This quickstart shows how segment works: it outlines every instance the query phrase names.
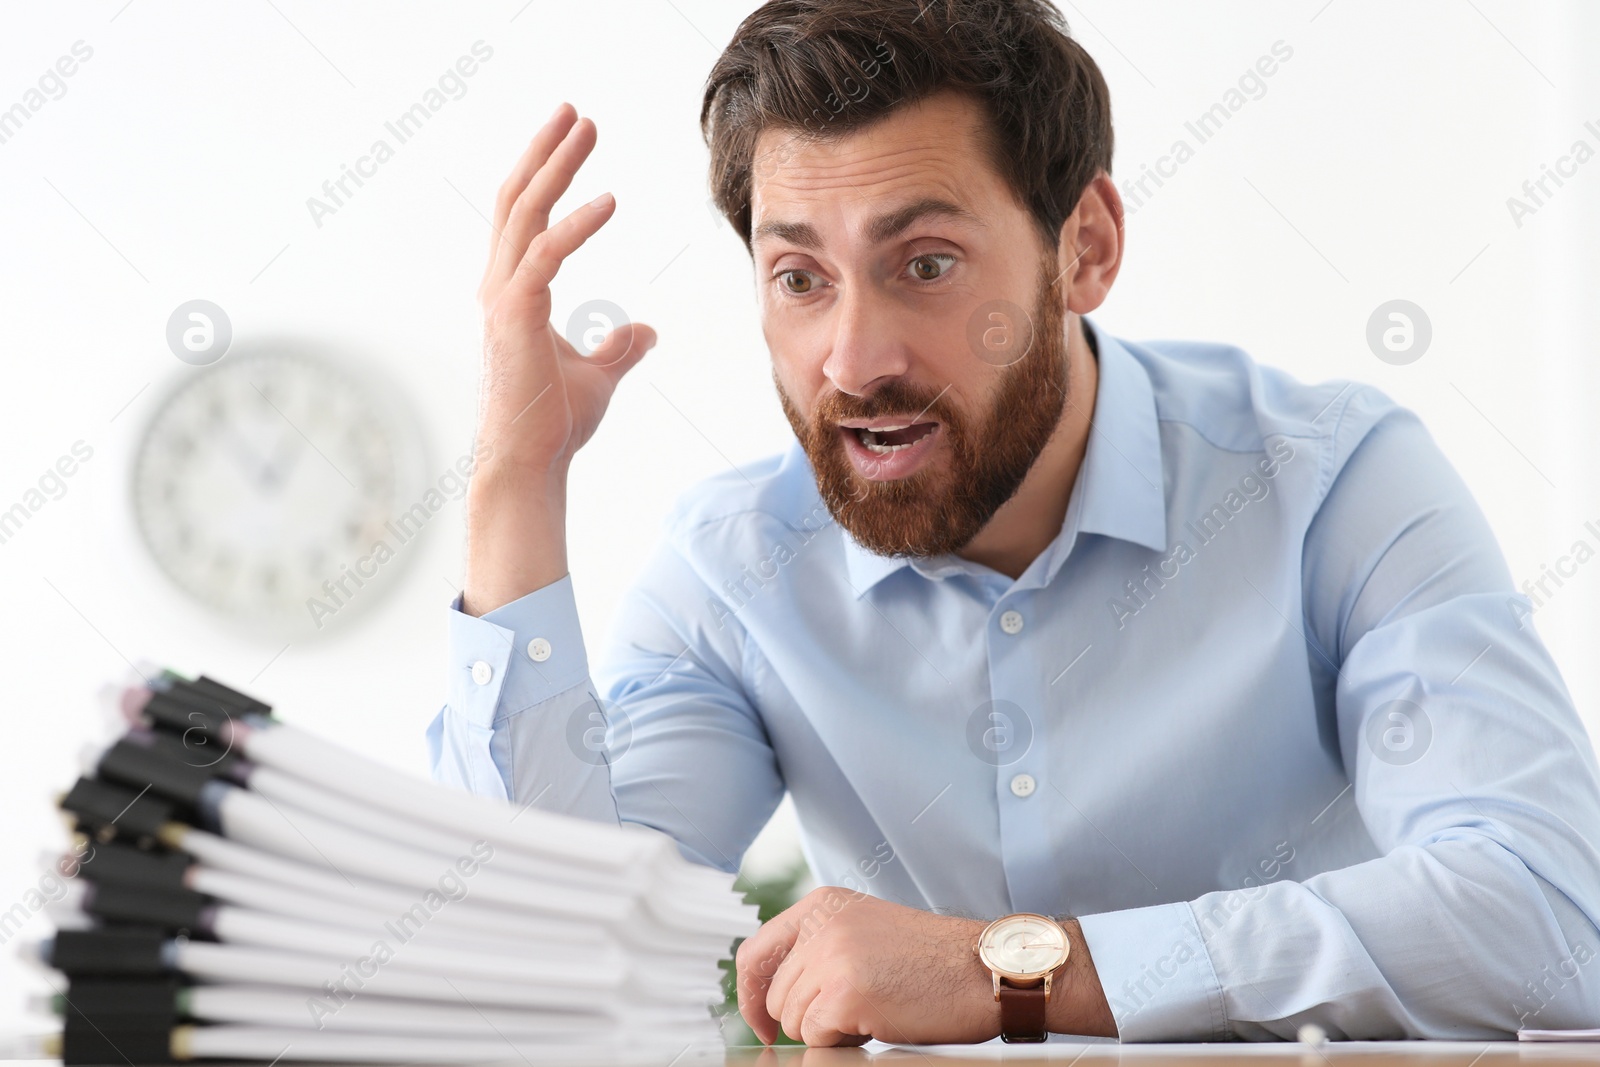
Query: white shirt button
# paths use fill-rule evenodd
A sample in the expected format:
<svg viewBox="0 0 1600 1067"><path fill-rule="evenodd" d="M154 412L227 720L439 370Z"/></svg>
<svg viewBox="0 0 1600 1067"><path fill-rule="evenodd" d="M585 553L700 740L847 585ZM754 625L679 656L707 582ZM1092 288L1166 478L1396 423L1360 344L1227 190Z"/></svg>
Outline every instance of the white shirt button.
<svg viewBox="0 0 1600 1067"><path fill-rule="evenodd" d="M472 680L479 685L484 685L490 682L493 676L493 669L487 662L480 660L472 664L471 669Z"/></svg>
<svg viewBox="0 0 1600 1067"><path fill-rule="evenodd" d="M536 637L529 641L527 648L527 654L534 662L543 662L549 659L552 649L550 643L542 637Z"/></svg>
<svg viewBox="0 0 1600 1067"><path fill-rule="evenodd" d="M999 621L1002 631L1009 635L1014 635L1020 632L1024 626L1023 616L1015 610L1008 610L1001 615Z"/></svg>
<svg viewBox="0 0 1600 1067"><path fill-rule="evenodd" d="M1022 773L1013 777L1010 782L1011 793L1020 798L1025 798L1033 794L1036 788L1036 781L1030 774Z"/></svg>

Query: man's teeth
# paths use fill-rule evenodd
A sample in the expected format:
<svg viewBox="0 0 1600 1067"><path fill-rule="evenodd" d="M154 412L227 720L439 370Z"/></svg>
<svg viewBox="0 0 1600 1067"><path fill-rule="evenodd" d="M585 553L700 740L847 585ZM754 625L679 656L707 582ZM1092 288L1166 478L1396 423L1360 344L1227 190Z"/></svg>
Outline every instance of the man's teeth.
<svg viewBox="0 0 1600 1067"><path fill-rule="evenodd" d="M882 427L877 430L862 428L858 429L858 438L865 447L874 454L885 455L912 447L917 442L910 442L896 445L884 443L879 439L878 434L884 432L892 432L908 428L910 424Z"/></svg>

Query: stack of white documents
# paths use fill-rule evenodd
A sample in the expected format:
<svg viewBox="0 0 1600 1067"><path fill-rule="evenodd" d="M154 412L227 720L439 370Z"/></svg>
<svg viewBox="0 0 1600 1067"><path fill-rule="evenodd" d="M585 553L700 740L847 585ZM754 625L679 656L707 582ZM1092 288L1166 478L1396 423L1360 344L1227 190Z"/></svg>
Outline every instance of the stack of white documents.
<svg viewBox="0 0 1600 1067"><path fill-rule="evenodd" d="M117 695L129 727L115 742L86 754L84 775L61 801L77 833L70 853L54 861L67 889L50 910L57 931L34 950L54 988L61 1029L40 1047L70 1063L138 1064L214 1058L341 1061L691 1064L723 1053L716 1014L731 946L757 928L756 907L742 902L730 875L687 862L669 837L646 828L596 823L474 796L395 771L272 717L269 706L209 679L169 675Z"/></svg>

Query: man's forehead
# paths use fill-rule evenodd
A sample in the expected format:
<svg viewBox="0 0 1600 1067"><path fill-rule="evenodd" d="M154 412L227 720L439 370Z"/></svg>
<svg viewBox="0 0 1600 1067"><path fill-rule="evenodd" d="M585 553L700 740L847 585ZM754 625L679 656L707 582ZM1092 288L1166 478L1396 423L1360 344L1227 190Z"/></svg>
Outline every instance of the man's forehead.
<svg viewBox="0 0 1600 1067"><path fill-rule="evenodd" d="M773 166L802 155L842 161L908 148L946 149L949 154L960 155L971 149L968 140L983 127L987 114L976 100L960 92L942 91L915 102L896 107L865 124L839 132L827 129L825 115L821 125L800 128L780 124L766 127L758 135L754 153L758 174L762 160Z"/></svg>
<svg viewBox="0 0 1600 1067"><path fill-rule="evenodd" d="M979 222L983 214L980 205L994 193L988 186L997 180L970 125L977 116L970 101L945 98L898 110L866 127L827 140L790 129L776 128L763 131L757 140L751 172L752 242L779 237L793 240L793 223L836 222L842 217L876 241L886 239L918 217L938 216L958 221Z"/></svg>

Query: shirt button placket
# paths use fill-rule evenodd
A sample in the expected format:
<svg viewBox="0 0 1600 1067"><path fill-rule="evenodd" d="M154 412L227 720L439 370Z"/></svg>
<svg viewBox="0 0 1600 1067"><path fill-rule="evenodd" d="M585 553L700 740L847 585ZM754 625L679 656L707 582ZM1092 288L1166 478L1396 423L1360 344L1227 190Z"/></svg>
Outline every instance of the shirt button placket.
<svg viewBox="0 0 1600 1067"><path fill-rule="evenodd" d="M1000 812L1000 856L1013 905L1026 911L1046 902L1037 893L1049 862L1046 817L1049 807L1029 798L1041 787L1033 772L1039 771L1038 748L1043 742L1036 689L1032 680L1037 672L1022 637L1027 621L1021 610L1008 606L993 618L989 635L990 693L995 702L1005 701L1016 707L1027 721L1016 724L1019 742L1024 735L1028 740L995 768L995 786Z"/></svg>

